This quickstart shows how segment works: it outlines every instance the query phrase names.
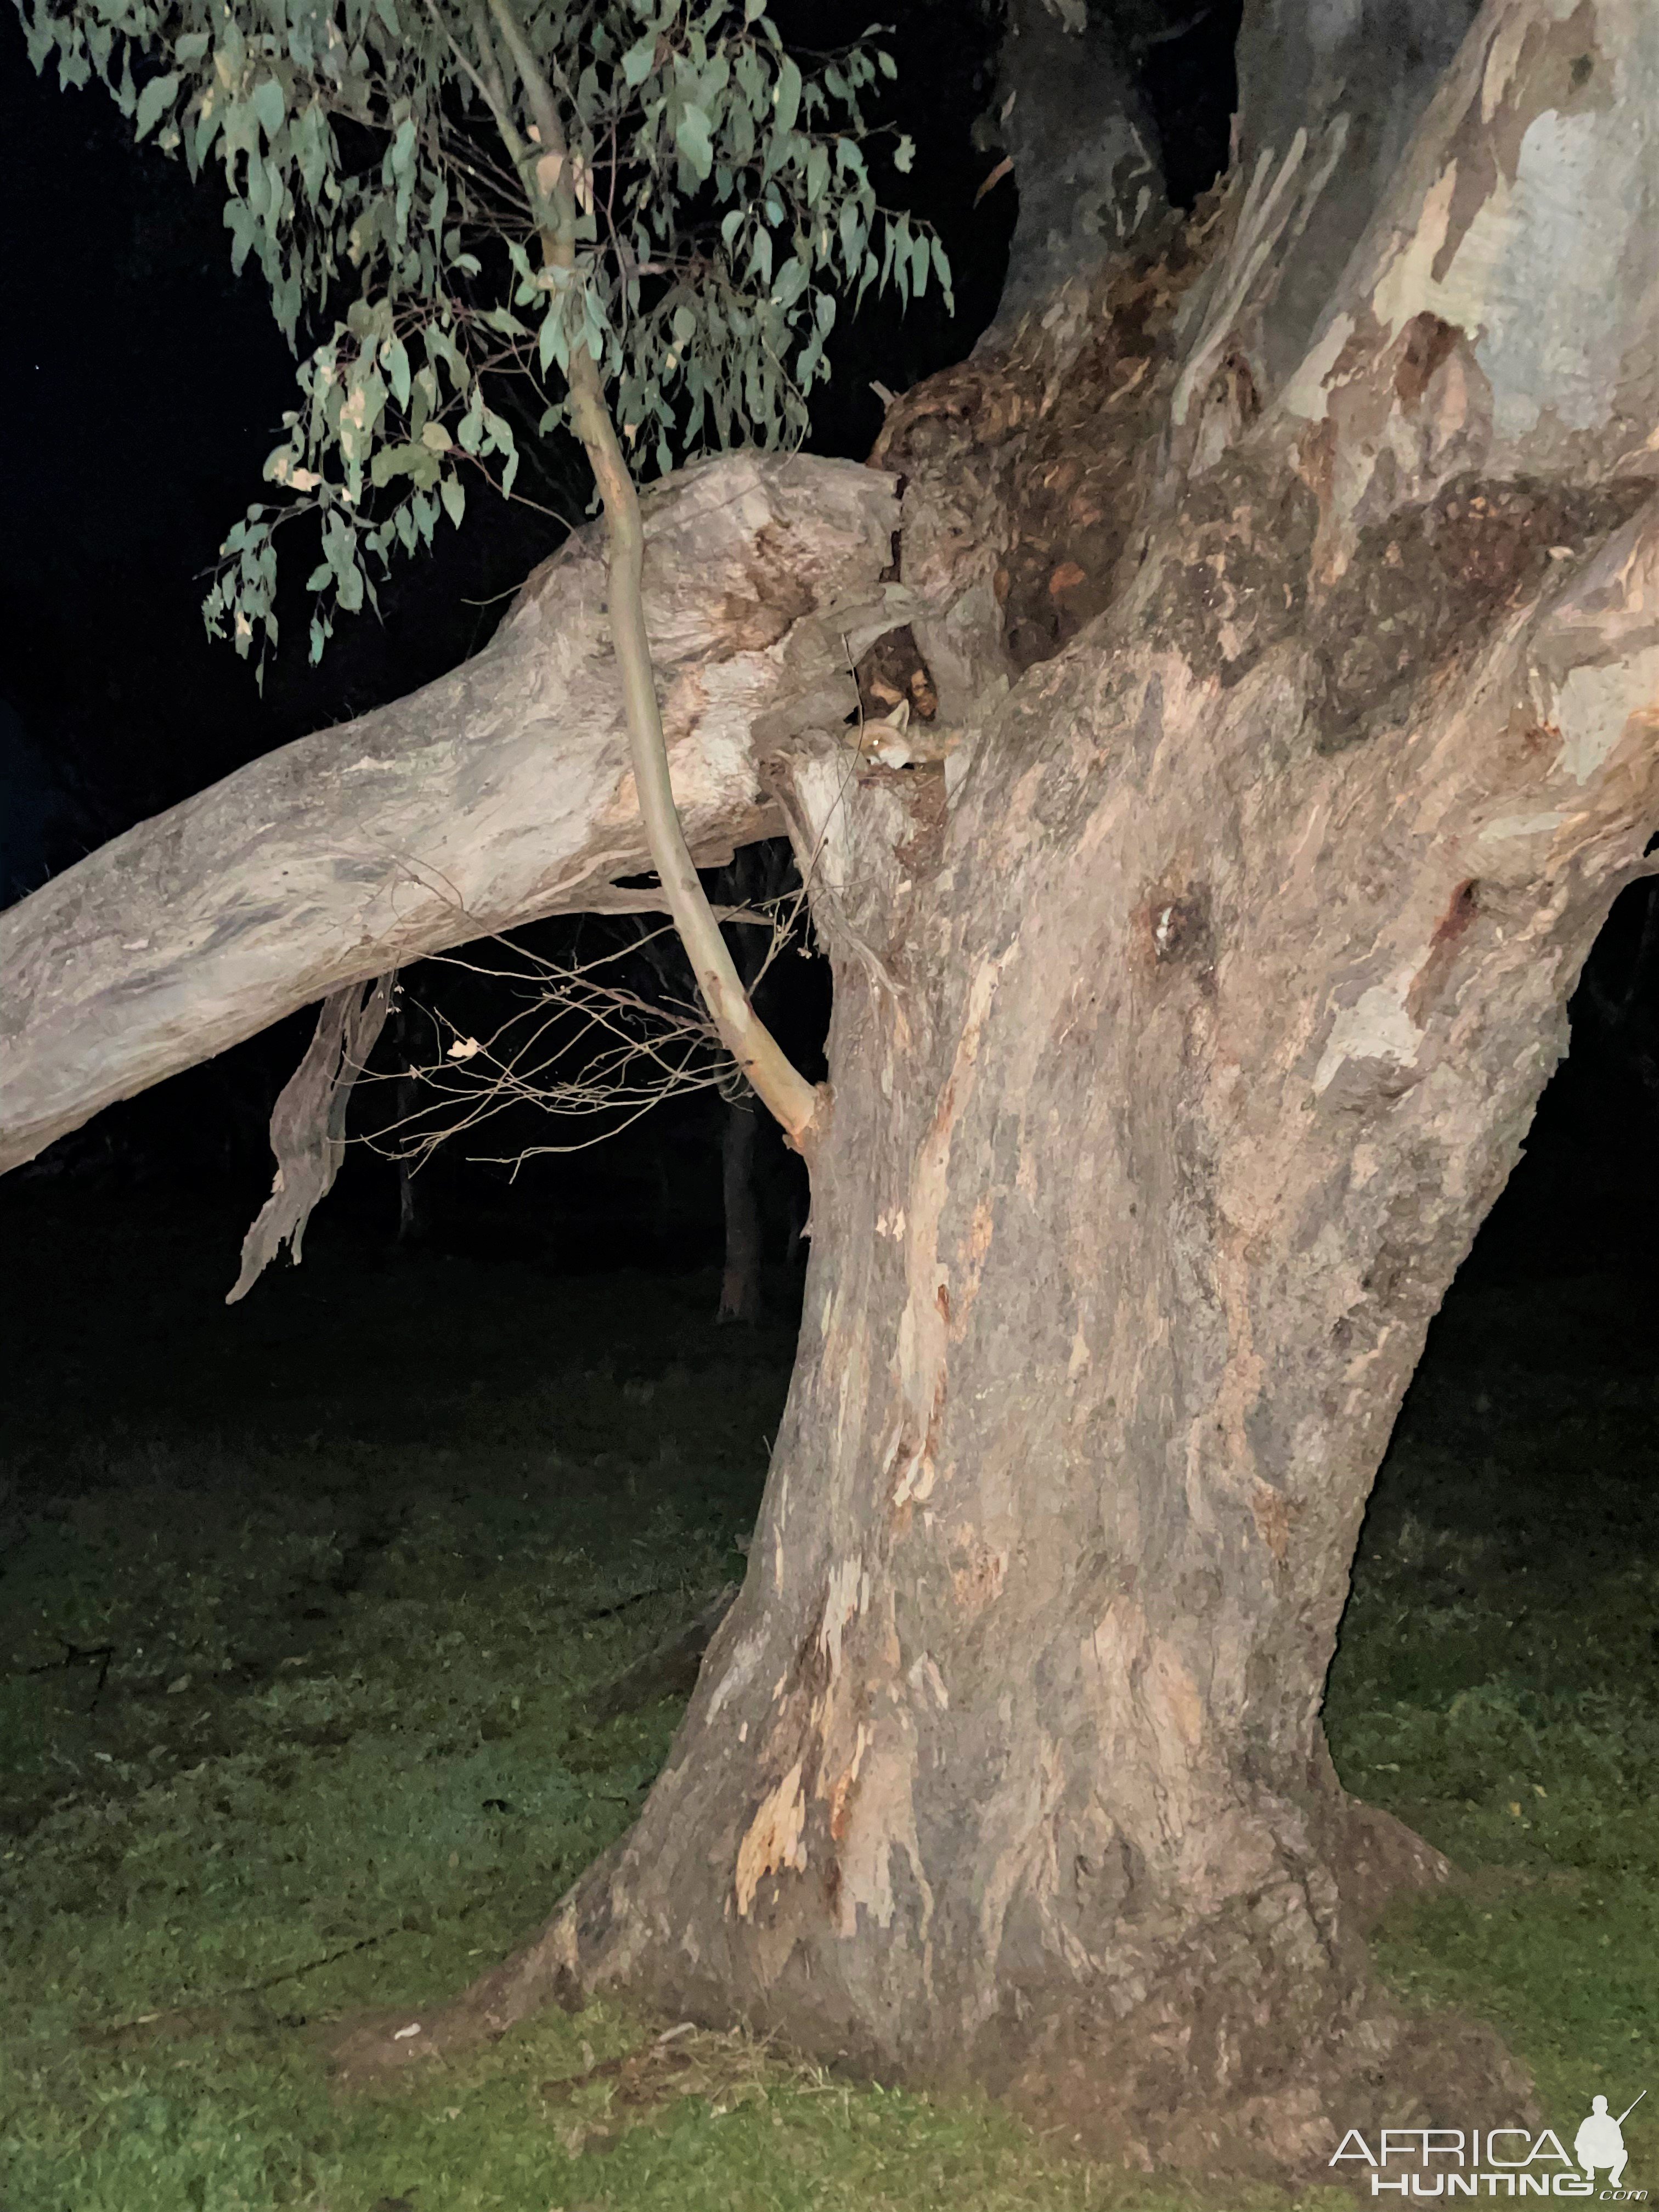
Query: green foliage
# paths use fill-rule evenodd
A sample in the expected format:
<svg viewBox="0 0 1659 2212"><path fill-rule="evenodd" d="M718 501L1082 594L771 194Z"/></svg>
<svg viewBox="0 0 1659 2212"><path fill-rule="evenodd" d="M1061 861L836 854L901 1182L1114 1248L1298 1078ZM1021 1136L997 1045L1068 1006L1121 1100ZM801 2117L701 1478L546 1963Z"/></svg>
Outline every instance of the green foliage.
<svg viewBox="0 0 1659 2212"><path fill-rule="evenodd" d="M430 545L441 514L459 526L470 471L513 494L522 435L549 436L568 422L564 372L577 346L598 361L637 472L741 439L769 446L799 438L841 298L891 285L903 299L951 274L937 239L879 202L866 165L864 103L892 59L866 42L802 69L757 0L543 0L517 27L555 94L568 149L521 172L512 147L535 139L522 87L484 0L18 0L37 70L55 56L65 86L100 77L143 139L222 176L234 267L256 259L300 362L299 400L264 471L285 498L253 505L228 535L204 614L244 653L276 643L275 529L301 512L319 517L321 556L310 574L312 658L319 656L336 614L370 603L395 554ZM561 181L575 202L574 269L545 265L534 203ZM893 160L908 168L910 141L898 138Z"/></svg>

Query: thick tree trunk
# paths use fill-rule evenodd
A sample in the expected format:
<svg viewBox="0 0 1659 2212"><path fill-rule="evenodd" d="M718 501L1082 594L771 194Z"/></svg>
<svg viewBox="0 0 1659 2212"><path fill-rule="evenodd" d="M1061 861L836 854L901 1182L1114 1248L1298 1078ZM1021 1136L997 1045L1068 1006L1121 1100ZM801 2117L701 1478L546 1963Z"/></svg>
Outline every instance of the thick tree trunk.
<svg viewBox="0 0 1659 2212"><path fill-rule="evenodd" d="M1357 240L1332 68L1304 131L1260 147L1218 210L1060 296L894 411L878 457L904 480L900 584L888 584L960 739L905 769L848 757L825 591L773 630L771 688L749 684L749 748L700 818L708 836L769 797L787 820L836 972L829 1131L817 1158L801 1353L743 1589L642 1819L529 1947L416 2037L359 2037L347 2064L394 2063L508 2025L544 1995L625 1985L709 2020L744 2015L887 2074L985 2080L1127 2156L1235 2171L1318 2166L1346 2126L1419 2108L1502 2115L1524 2094L1491 2046L1404 2027L1369 1989L1360 1931L1381 1889L1433 1856L1342 1796L1324 1748L1318 1709L1364 1498L1432 1311L1517 1154L1589 944L1659 820L1659 276L1654 251L1659 24L1646 0L1488 0ZM42 999L19 1065L56 1069L25 1127L60 1126L102 1080L69 1014L121 1003L112 954L94 998ZM638 851L613 777L557 869L526 849L519 896L573 904ZM270 1004L325 967L332 983L386 966L381 942L321 957L308 918ZM40 979L73 936L73 894L20 927ZM205 961L239 909L220 874L195 911ZM878 479L847 561L870 608ZM1341 277L1313 310L1295 291L1300 258Z"/></svg>
<svg viewBox="0 0 1659 2212"><path fill-rule="evenodd" d="M725 1237L724 1262L717 1316L719 1322L750 1323L759 1319L762 1310L762 1230L755 1171L759 1124L754 1099L748 1095L724 1103L722 1123L722 1187Z"/></svg>
<svg viewBox="0 0 1659 2212"><path fill-rule="evenodd" d="M894 999L854 959L837 973L835 1133L815 1169L813 1247L799 1364L742 1598L715 1642L671 1764L638 1826L532 1949L476 1996L474 2017L499 2028L538 1992L625 1984L683 2015L746 2018L887 2075L989 2080L1042 2117L1135 2155L1220 2170L1317 2166L1359 2115L1398 2121L1414 2086L1512 2116L1520 2095L1477 2034L1437 2051L1369 1997L1359 1936L1377 1887L1411 1866L1400 1837L1343 1798L1324 1750L1319 1706L1364 1499L1434 1307L1509 1170L1562 1035L1565 994L1659 811L1654 714L1604 714L1609 665L1578 657L1611 607L1638 623L1656 690L1659 537L1650 512L1443 694L1431 721L1333 755L1291 741L1306 702L1304 647L1266 655L1228 691L1194 682L1166 649L1077 656L1054 670L977 771L916 895L872 947L900 986ZM924 804L884 791L870 872Z"/></svg>
<svg viewBox="0 0 1659 2212"><path fill-rule="evenodd" d="M902 574L943 616L915 624L922 649L964 666L963 604L986 581L1004 619L979 665L1054 658L1014 688L961 769L869 770L846 799L823 738L798 740L783 787L836 960L832 1128L814 1167L813 1240L799 1364L741 1597L715 1640L669 1765L635 1831L576 1889L543 1936L428 2035L497 2033L542 1995L627 1985L696 2018L742 2016L887 2075L985 2081L1123 2156L1230 2171L1316 2169L1358 2117L1521 2108L1526 2090L1490 2041L1405 2025L1369 1987L1361 1931L1389 1881L1437 1874L1433 1854L1343 1796L1323 1744L1319 1709L1364 1500L1433 1310L1509 1170L1565 1033L1565 1002L1600 923L1659 821L1659 517L1651 190L1659 36L1634 3L1601 9L1596 44L1543 3L1488 7L1301 362L1276 380L1261 343L1289 239L1318 230L1322 161L1265 167L1204 240L1131 271L906 403L880 454L907 477ZM1541 340L1520 295L1560 283L1587 321ZM1592 145L1610 181L1599 216L1568 190ZM1059 613L1038 635L1036 580Z"/></svg>

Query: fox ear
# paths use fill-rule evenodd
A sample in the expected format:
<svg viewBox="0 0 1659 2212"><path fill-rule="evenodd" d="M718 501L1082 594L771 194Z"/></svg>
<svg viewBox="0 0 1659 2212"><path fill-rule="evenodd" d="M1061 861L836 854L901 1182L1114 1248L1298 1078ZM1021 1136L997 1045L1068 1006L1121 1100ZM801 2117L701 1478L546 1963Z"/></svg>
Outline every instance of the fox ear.
<svg viewBox="0 0 1659 2212"><path fill-rule="evenodd" d="M896 732L903 732L908 727L911 712L910 704L908 699L902 699L882 718L882 725Z"/></svg>

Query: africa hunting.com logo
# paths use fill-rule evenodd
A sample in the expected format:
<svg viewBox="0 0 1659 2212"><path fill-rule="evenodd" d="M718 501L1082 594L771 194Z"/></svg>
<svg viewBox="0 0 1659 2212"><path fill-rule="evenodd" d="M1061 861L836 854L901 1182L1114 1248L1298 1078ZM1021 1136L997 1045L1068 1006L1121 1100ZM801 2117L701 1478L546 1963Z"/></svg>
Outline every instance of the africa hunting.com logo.
<svg viewBox="0 0 1659 2212"><path fill-rule="evenodd" d="M1351 2127L1328 2163L1331 2168L1356 2181L1367 2168L1370 2194L1422 2199L1521 2197L1595 2197L1601 2201L1633 2203L1647 2201L1647 2189L1624 2187L1627 2156L1622 2125L1647 2094L1644 2089L1616 2118L1609 2112L1607 2097L1597 2094L1574 2136L1571 2155L1552 2129L1534 2134L1528 2129L1383 2129L1372 2138Z"/></svg>

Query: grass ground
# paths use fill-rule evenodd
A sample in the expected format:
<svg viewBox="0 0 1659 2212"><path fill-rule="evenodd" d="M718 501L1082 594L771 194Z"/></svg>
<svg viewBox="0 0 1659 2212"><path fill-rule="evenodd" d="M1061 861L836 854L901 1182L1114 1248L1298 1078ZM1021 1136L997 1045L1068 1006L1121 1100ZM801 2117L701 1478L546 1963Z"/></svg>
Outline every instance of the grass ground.
<svg viewBox="0 0 1659 2212"><path fill-rule="evenodd" d="M319 1232L306 1267L222 1309L236 1224L148 1199L67 1200L23 1187L0 1202L9 1417L0 1471L17 1477L27 1534L0 1561L0 2206L7 2212L599 2212L1169 2207L1176 2198L1060 2160L994 2111L847 2087L736 2039L654 2032L617 2011L545 2016L479 2063L382 2100L331 2101L318 2045L329 2021L361 2007L422 2007L510 1948L640 1803L678 1718L672 1698L592 1723L590 1695L689 1619L736 1570L787 1376L788 1333L715 1331L711 1278L568 1278L532 1265L390 1256ZM1388 1923L1381 1957L1408 2002L1451 2002L1493 2021L1535 2070L1546 2112L1568 2136L1598 2088L1620 2109L1659 2074L1659 1604L1652 1316L1617 1284L1457 1292L1410 1402L1373 1510L1329 1699L1329 1728L1344 1778L1449 1850L1468 1880ZM1632 2185L1659 2171L1659 2117L1630 2123Z"/></svg>

